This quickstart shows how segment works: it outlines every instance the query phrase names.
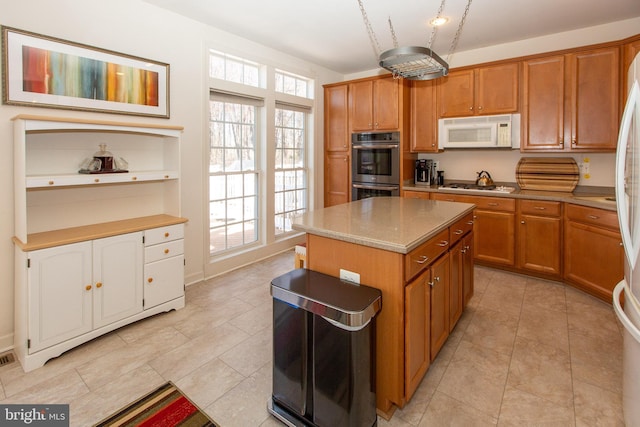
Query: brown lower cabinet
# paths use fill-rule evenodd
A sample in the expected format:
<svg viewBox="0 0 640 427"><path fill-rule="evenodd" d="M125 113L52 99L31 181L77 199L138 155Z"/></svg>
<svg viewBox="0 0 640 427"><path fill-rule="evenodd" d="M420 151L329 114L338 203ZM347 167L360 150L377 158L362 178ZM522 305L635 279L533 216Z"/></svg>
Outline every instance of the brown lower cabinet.
<svg viewBox="0 0 640 427"><path fill-rule="evenodd" d="M613 288L624 276L624 255L616 212L574 205L567 205L564 226L564 279L569 283L591 294L611 303Z"/></svg>
<svg viewBox="0 0 640 427"><path fill-rule="evenodd" d="M449 314L450 302L450 255L447 253L436 261L430 268L431 277L429 284L431 291L431 296L430 301L431 307L430 320L430 360L433 361L448 338L450 330L450 318Z"/></svg>
<svg viewBox="0 0 640 427"><path fill-rule="evenodd" d="M560 279L562 275L561 265L562 235L562 203L554 201L526 200L518 199L517 238L517 268L522 271L540 274L555 279Z"/></svg>
<svg viewBox="0 0 640 427"><path fill-rule="evenodd" d="M501 197L478 196L430 192L431 199L457 202L474 203L477 207L474 211L474 259L481 264L553 280L559 280L578 288L611 304L613 287L623 278L623 251L616 212L567 202ZM452 265L457 262L452 258Z"/></svg>
<svg viewBox="0 0 640 427"><path fill-rule="evenodd" d="M462 195L456 195L431 192L431 198L435 200L469 203L475 204L473 229L475 237L474 254L475 260L498 266L508 266L513 267L515 263L515 199L500 197L493 197Z"/></svg>

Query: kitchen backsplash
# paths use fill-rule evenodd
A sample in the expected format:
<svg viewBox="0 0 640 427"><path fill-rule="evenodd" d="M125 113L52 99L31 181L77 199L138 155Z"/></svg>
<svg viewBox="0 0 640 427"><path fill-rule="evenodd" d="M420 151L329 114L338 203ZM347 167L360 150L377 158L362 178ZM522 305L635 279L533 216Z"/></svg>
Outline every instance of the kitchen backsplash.
<svg viewBox="0 0 640 427"><path fill-rule="evenodd" d="M580 179L578 185L584 186L614 187L615 153L576 153L571 155L559 153L528 153L524 154L516 150L466 150L450 150L437 154L419 154L419 158L432 159L439 162L439 169L445 171L445 180L460 180L471 181L477 179L477 172L484 170L488 171L496 182L515 182L516 167L521 157L573 157L579 165L588 160L589 178L585 178L585 174L581 172Z"/></svg>

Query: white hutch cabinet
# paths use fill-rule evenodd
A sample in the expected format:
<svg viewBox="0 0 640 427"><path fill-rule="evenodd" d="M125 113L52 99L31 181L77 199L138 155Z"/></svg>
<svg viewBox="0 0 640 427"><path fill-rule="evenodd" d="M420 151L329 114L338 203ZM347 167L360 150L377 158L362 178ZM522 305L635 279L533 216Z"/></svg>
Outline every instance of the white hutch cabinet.
<svg viewBox="0 0 640 427"><path fill-rule="evenodd" d="M14 118L15 246L15 352L26 372L42 366L47 360L89 340L130 323L158 313L184 307L184 224L188 221L180 216L180 143L181 127L21 115ZM129 173L79 174L80 164L99 150L99 144L105 144L114 157L122 157L129 163Z"/></svg>

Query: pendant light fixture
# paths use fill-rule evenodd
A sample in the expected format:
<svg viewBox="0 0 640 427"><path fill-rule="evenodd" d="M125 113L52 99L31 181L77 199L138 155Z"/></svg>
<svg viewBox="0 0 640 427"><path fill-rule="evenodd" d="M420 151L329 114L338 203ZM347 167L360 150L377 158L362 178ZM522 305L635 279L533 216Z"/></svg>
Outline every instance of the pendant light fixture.
<svg viewBox="0 0 640 427"><path fill-rule="evenodd" d="M452 41L446 62L430 48L437 33L437 25L433 27L427 47L417 46L409 46L399 47L390 17L388 22L393 40L394 47L381 53L380 46L370 23L363 5L362 0L358 0L359 5L365 26L367 30L373 49L381 67L391 72L395 78L404 78L412 80L430 80L446 76L449 70L448 62L456 47L472 1L468 0L465 10L461 18L458 28ZM446 0L442 0L436 18L441 18Z"/></svg>

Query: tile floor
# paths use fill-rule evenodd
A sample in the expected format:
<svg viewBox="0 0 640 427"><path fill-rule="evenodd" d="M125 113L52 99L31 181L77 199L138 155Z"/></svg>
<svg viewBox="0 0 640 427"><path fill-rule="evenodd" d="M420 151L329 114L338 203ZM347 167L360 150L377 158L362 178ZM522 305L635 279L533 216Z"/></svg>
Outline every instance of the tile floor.
<svg viewBox="0 0 640 427"><path fill-rule="evenodd" d="M428 372L410 403L395 412L390 421L379 419L379 426L513 426L534 425L557 426L623 426L621 403L621 330L611 306L566 286L477 266L475 274L476 292L462 318ZM293 251L289 251L187 289L187 306L181 310L159 315L123 328L70 351L35 371L25 374L17 362L0 368L0 403L70 403L72 426L89 426L168 380L172 381L222 426L280 426L266 411L266 403L271 393L271 301L269 286L271 279L293 268Z"/></svg>

